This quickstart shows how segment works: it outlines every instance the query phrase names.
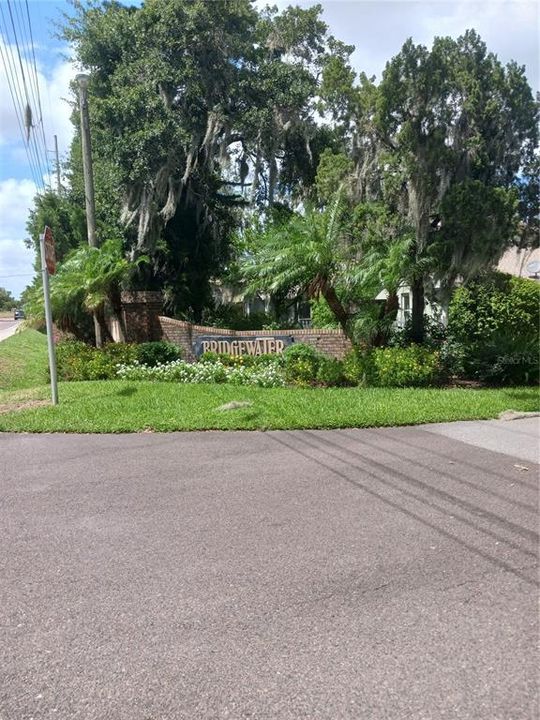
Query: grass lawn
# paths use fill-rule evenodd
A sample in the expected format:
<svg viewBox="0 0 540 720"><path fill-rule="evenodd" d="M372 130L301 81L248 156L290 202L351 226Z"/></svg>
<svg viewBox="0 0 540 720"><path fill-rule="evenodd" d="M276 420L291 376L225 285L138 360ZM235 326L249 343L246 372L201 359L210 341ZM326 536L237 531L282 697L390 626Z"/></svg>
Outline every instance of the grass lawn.
<svg viewBox="0 0 540 720"><path fill-rule="evenodd" d="M107 381L59 383L59 406L50 406L50 389L47 384L47 352L45 335L28 329L0 343L0 431L57 432L123 432L226 429L273 429L387 426L468 419L485 419L495 417L503 410L534 411L539 409L539 393L533 388L483 389L437 389L345 388L314 389L284 388L267 389L226 385L188 385L169 383ZM248 401L252 406L226 411L217 409L230 401Z"/></svg>
<svg viewBox="0 0 540 720"><path fill-rule="evenodd" d="M266 389L225 385L185 385L168 383L128 382L119 380L59 384L60 405L55 408L48 404L34 405L49 398L49 388L45 386L28 393L0 393L0 431L60 432L112 432L232 429L273 429L387 426L467 419L485 419L494 417L503 410L533 411L538 409L538 391L531 388L491 389L400 389L368 388L293 389L287 388ZM219 406L234 400L251 402L252 406L226 411L218 410ZM6 412L12 405L19 409Z"/></svg>
<svg viewBox="0 0 540 720"><path fill-rule="evenodd" d="M47 339L45 335L34 330L30 329L11 336L0 343L0 391L24 389L42 385L48 381Z"/></svg>

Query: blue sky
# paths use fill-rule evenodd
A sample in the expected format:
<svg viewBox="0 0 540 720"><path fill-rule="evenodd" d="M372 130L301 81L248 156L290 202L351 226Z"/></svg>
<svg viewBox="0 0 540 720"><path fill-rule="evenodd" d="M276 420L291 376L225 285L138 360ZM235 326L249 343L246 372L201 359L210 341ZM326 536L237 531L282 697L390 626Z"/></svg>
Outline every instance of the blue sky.
<svg viewBox="0 0 540 720"><path fill-rule="evenodd" d="M458 36L467 28L475 28L493 51L505 62L514 59L525 66L533 90L539 89L539 8L536 2L525 0L487 0L481 3L473 0L379 0L375 1L351 0L320 0L324 10L324 17L332 33L340 39L357 47L352 59L356 69L380 77L386 61L397 52L409 35L416 41L429 45L436 35ZM0 59L0 286L8 289L17 296L32 279L33 254L24 247L26 218L36 189L13 108L3 64ZM53 22L59 20L70 4L59 0L29 0L28 4L32 27L41 96L46 144L49 151L54 149L54 133L58 136L61 156L67 152L71 138L70 107L66 100L69 96L69 82L77 71L67 57L69 49L53 36ZM9 25L9 6L23 18L27 9L23 0L0 0L0 8ZM0 42L6 52L11 38L4 36L5 24L0 22ZM305 6L314 5L316 0L297 3ZM277 5L283 7L291 3L278 0ZM257 5L266 6L265 0L255 0Z"/></svg>
<svg viewBox="0 0 540 720"><path fill-rule="evenodd" d="M44 0L29 0L28 6L30 14L37 66L48 81L41 89L43 108L47 115L47 120L54 126L54 110L58 99L50 94L58 88L50 88L55 72L64 65L65 43L51 36L54 21L59 22L63 12L69 7L67 2L48 2ZM9 121L2 111L0 130L2 136L9 133L9 142L0 143L0 166L2 179L7 175L18 180L28 177L28 167L24 162L20 162L20 155L26 156L22 142L18 142L20 136L18 127L12 128L13 113L9 112ZM12 39L13 33L10 23L9 7L6 0L0 0L5 19ZM48 127L46 122L45 129L48 135L54 135L54 127ZM11 8L15 11L15 1L11 0ZM12 107L11 97L8 95L10 112ZM4 74L4 66L1 64L0 72ZM2 31L6 27L2 21ZM26 14L26 9L23 5L22 9ZM16 30L20 27L16 21ZM23 4L16 0L18 6Z"/></svg>

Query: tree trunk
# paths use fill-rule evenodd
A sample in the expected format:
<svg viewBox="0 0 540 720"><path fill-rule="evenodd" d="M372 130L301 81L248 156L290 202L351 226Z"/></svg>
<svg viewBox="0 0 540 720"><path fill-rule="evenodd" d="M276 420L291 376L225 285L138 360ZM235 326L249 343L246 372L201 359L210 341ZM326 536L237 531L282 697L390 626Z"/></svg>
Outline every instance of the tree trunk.
<svg viewBox="0 0 540 720"><path fill-rule="evenodd" d="M103 309L103 307L93 312L96 346L97 348L101 348L105 343L113 341L108 329L105 320Z"/></svg>
<svg viewBox="0 0 540 720"><path fill-rule="evenodd" d="M277 165L274 157L270 161L268 187L268 207L272 208L274 201L274 194L277 176Z"/></svg>
<svg viewBox="0 0 540 720"><path fill-rule="evenodd" d="M428 165L424 148L422 146L419 150L417 171L409 184L409 212L415 227L416 240L411 249L411 259L414 267L422 257L427 245L430 228L430 210L432 202L429 180ZM414 342L420 344L424 341L424 311L425 307L424 286L424 280L422 276L415 278L411 284L412 298L412 328L411 337Z"/></svg>
<svg viewBox="0 0 540 720"><path fill-rule="evenodd" d="M338 297L333 287L327 286L322 289L323 298L324 297L336 319L339 323L346 337L353 342L352 338L350 334L348 324L349 316Z"/></svg>
<svg viewBox="0 0 540 720"><path fill-rule="evenodd" d="M125 344L127 335L123 319L121 298L119 288L113 288L109 293L109 303L113 319L118 323L119 337L118 341Z"/></svg>
<svg viewBox="0 0 540 720"><path fill-rule="evenodd" d="M384 304L382 305L379 317L379 326L376 334L373 340L373 347L379 347L384 346L388 340L390 325L391 322L395 321L399 307L399 301L397 293L390 293Z"/></svg>
<svg viewBox="0 0 540 720"><path fill-rule="evenodd" d="M260 131L257 138L255 165L254 163L253 178L251 188L251 202L254 203L256 199L257 191L259 183L259 176L261 165L261 136Z"/></svg>
<svg viewBox="0 0 540 720"><path fill-rule="evenodd" d="M421 277L414 280L411 285L412 297L412 318L411 339L416 343L421 344L424 340L424 313L425 307L424 284L424 279Z"/></svg>
<svg viewBox="0 0 540 720"><path fill-rule="evenodd" d="M97 312L94 312L93 315L94 330L95 340L95 344L96 348L101 348L103 345L103 336L101 323L99 318Z"/></svg>

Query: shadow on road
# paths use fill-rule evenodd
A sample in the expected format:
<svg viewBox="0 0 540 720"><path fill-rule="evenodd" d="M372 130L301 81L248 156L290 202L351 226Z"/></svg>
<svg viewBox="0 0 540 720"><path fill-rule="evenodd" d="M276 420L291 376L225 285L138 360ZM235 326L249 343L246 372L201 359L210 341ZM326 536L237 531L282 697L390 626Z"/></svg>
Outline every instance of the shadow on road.
<svg viewBox="0 0 540 720"><path fill-rule="evenodd" d="M398 471L393 467L367 458L356 452L346 448L319 435L304 431L293 433L283 433L290 438L291 442L285 442L283 435L271 434L273 440L324 468L347 483L358 488L425 526L430 528L485 560L535 586L539 586L539 582L527 576L521 570L475 546L370 487L365 483L339 470L335 466L315 457L308 451L313 450L323 454L360 473L362 477L371 478L378 484L399 492L417 502L429 507L470 527L480 534L486 535L524 555L529 563L537 557L536 549L530 550L476 523L460 514L453 506L450 510L410 490L411 486L436 495L445 501L501 526L505 529L529 540L536 545L538 541L538 533L511 522L457 497L436 488L402 471ZM363 467L344 458L343 453L360 457ZM399 480L395 483L382 473L386 473ZM298 447L299 440L306 448L305 452ZM335 452L319 443L340 450ZM316 442L309 441L312 436Z"/></svg>

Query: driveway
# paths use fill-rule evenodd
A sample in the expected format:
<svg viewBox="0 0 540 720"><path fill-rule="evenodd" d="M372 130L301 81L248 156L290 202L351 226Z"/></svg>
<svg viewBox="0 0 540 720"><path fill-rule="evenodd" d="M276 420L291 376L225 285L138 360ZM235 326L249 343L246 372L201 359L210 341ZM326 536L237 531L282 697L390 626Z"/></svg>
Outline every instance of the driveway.
<svg viewBox="0 0 540 720"><path fill-rule="evenodd" d="M527 459L460 441L430 427L372 430L158 434L102 436L0 434L2 465L0 583L0 718L4 720L79 719L89 720L310 719L532 720L537 717L537 468ZM510 432L520 431L522 421L515 420Z"/></svg>

